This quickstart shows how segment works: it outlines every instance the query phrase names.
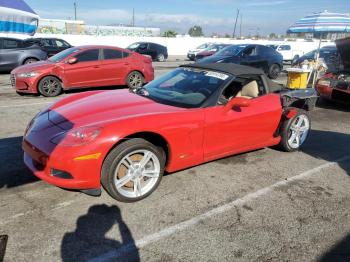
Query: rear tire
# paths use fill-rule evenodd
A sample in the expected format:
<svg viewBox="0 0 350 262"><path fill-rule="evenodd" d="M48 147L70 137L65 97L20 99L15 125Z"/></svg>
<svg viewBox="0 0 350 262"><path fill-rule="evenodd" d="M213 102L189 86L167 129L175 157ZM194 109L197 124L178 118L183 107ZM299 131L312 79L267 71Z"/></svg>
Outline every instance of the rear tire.
<svg viewBox="0 0 350 262"><path fill-rule="evenodd" d="M310 132L311 128L311 122L308 113L304 110L296 108L297 114L293 118L285 120L282 124L280 133L281 139L279 146L280 149L287 152L290 152L299 150L306 140Z"/></svg>
<svg viewBox="0 0 350 262"><path fill-rule="evenodd" d="M144 78L142 74L140 72L136 71L132 71L132 72L128 74L127 78L126 83L129 88L133 90L138 89L142 87L144 83Z"/></svg>
<svg viewBox="0 0 350 262"><path fill-rule="evenodd" d="M25 64L29 64L34 63L40 61L37 59L33 58L29 58L27 59L22 63Z"/></svg>
<svg viewBox="0 0 350 262"><path fill-rule="evenodd" d="M268 76L272 79L276 79L279 75L281 71L281 67L277 64L273 64L269 67Z"/></svg>
<svg viewBox="0 0 350 262"><path fill-rule="evenodd" d="M165 60L165 58L164 54L161 53L157 55L157 61L162 62L166 61Z"/></svg>
<svg viewBox="0 0 350 262"><path fill-rule="evenodd" d="M55 77L51 76L47 76L40 80L38 87L39 93L46 97L53 97L59 95L62 91L62 85L59 79Z"/></svg>
<svg viewBox="0 0 350 262"><path fill-rule="evenodd" d="M107 156L103 163L101 175L101 183L110 196L118 201L127 202L135 202L145 198L151 194L157 188L161 181L164 172L165 160L165 155L162 149L143 139L139 138L134 138L125 141L113 149Z"/></svg>

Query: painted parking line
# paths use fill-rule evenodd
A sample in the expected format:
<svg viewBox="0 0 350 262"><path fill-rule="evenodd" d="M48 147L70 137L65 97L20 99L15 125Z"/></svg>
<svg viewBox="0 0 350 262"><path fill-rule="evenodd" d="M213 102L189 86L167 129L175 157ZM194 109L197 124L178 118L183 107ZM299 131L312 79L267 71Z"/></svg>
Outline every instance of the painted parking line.
<svg viewBox="0 0 350 262"><path fill-rule="evenodd" d="M53 101L48 101L46 102L31 103L27 104L16 104L10 105L0 106L0 108L5 108L20 107L30 106L37 105L41 105L46 104L53 103Z"/></svg>
<svg viewBox="0 0 350 262"><path fill-rule="evenodd" d="M333 162L329 162L304 172L300 174L286 179L252 193L228 203L208 211L207 212L175 225L171 226L153 234L144 237L131 244L127 244L116 250L112 250L88 261L91 262L100 262L112 260L115 261L115 259L127 254L135 249L135 247L139 249L144 247L152 243L163 239L177 233L198 225L202 221L225 212L233 209L238 206L242 206L247 203L267 194L272 192L276 189L290 184L295 181L302 180L316 174L322 170L337 165L337 163L350 159L350 155L338 159Z"/></svg>

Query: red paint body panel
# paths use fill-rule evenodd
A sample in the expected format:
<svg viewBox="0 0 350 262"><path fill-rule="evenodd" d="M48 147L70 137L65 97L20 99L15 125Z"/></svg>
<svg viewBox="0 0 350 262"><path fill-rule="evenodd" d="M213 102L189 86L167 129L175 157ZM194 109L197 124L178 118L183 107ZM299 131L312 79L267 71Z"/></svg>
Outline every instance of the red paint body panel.
<svg viewBox="0 0 350 262"><path fill-rule="evenodd" d="M169 150L169 157L166 168L169 173L228 155L273 145L278 144L281 137L274 137L282 115L282 109L279 95L270 94L254 99L249 107L226 111L223 106L189 109L170 106L158 103L125 90L97 91L81 93L64 98L55 103L49 110L37 116L24 137L23 146L25 163L33 171L35 175L51 184L66 188L83 189L100 188L100 175L104 159L115 145L129 135L141 132L150 132L160 135L166 140ZM84 126L100 126L100 134L96 139L88 144L80 146L64 146L59 143L55 145L51 141L58 133ZM74 179L65 179L54 177L50 174L52 168L65 171L72 175ZM78 156L101 153L100 159L74 160ZM37 164L42 161L42 168Z"/></svg>
<svg viewBox="0 0 350 262"><path fill-rule="evenodd" d="M127 76L131 71L138 71L143 73L145 83L152 81L154 78L154 70L151 59L136 53L133 53L125 49L115 47L103 46L90 46L86 47L81 47L78 52L72 54L66 57L63 61L55 63L48 60L21 66L13 70L11 74L15 75L16 79L15 87L18 92L25 93L38 93L38 85L40 80L49 75L58 77L62 82L64 89L93 87L119 85L125 85ZM68 64L67 61L81 52L91 49L95 49L97 48L101 49L105 48L118 50L129 53L128 57L118 59L102 60L87 62L78 62L74 64ZM22 78L18 75L22 73L28 73L37 71L38 75L34 77Z"/></svg>

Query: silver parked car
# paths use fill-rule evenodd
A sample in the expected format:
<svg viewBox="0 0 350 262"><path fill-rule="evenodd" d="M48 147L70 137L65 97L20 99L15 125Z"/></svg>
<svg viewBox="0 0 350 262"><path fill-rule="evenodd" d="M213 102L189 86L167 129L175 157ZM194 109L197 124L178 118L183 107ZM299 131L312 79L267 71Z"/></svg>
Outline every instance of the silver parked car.
<svg viewBox="0 0 350 262"><path fill-rule="evenodd" d="M21 65L36 62L40 60L47 60L47 51L42 50L40 46L34 43L30 43L19 39L12 38L8 38L0 37L0 71L9 71Z"/></svg>

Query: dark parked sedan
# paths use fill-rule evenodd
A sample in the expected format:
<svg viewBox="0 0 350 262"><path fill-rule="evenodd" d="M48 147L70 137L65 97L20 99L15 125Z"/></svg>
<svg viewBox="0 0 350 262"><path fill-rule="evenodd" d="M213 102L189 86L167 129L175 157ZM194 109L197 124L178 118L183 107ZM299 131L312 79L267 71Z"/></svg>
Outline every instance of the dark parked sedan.
<svg viewBox="0 0 350 262"><path fill-rule="evenodd" d="M46 51L49 57L54 55L64 50L73 47L69 43L64 40L55 38L30 38L25 40L27 43L31 43L39 45L44 51Z"/></svg>
<svg viewBox="0 0 350 262"><path fill-rule="evenodd" d="M9 71L21 65L36 62L40 60L47 60L47 53L43 50L37 44L33 43L29 43L25 41L19 39L11 38L6 38L2 37L0 40L0 71Z"/></svg>
<svg viewBox="0 0 350 262"><path fill-rule="evenodd" d="M160 62L164 61L168 58L168 54L167 47L163 46L159 44L148 42L137 42L132 44L126 49L145 55L147 55L151 56L153 61L160 61Z"/></svg>
<svg viewBox="0 0 350 262"><path fill-rule="evenodd" d="M262 45L250 44L243 44L241 45L232 45L227 47L223 49L211 56L206 58L201 59L198 63L206 64L211 63L231 63L245 65L263 69L268 76L273 79L277 78L280 72L283 67L283 56L279 53L271 48Z"/></svg>

